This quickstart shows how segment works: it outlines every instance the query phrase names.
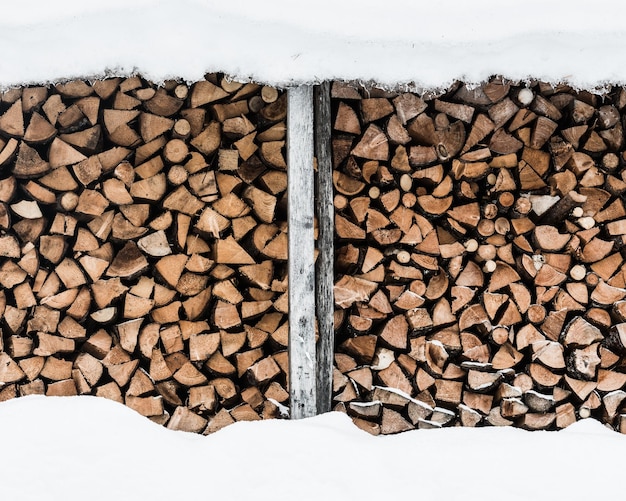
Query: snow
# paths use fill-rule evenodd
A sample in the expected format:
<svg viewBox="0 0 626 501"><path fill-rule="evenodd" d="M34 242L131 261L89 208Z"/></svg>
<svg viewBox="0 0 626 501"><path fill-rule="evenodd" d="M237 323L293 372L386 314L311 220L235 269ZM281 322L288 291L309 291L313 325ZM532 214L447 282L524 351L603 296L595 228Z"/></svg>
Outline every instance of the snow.
<svg viewBox="0 0 626 501"><path fill-rule="evenodd" d="M350 402L350 405L354 407L359 407L364 408L376 406L382 404L382 402L378 400L372 400L374 401L364 402L360 402L354 401L356 402Z"/></svg>
<svg viewBox="0 0 626 501"><path fill-rule="evenodd" d="M417 405L421 406L428 409L432 409L431 406L423 402L412 397L405 392L399 389L393 387L383 386L379 386L375 385L371 388L374 390L379 389L387 391L394 394L398 395L407 401L410 401Z"/></svg>
<svg viewBox="0 0 626 501"><path fill-rule="evenodd" d="M31 396L0 403L0 444L0 480L2 499L14 501L48 500L53 501L126 501L186 499L253 499L259 501L283 499L314 500L426 499L435 500L555 500L621 499L622 458L626 449L626 438L591 420L583 420L560 432L530 432L509 428L451 428L411 431L398 435L373 437L355 427L347 416L335 412L300 421L279 420L235 423L209 437L167 430L120 404L97 397L53 397Z"/></svg>
<svg viewBox="0 0 626 501"><path fill-rule="evenodd" d="M504 4L498 0L416 2L412 0L389 0L383 4L375 0L317 0L313 2L233 0L224 3L213 0L114 0L82 2L75 0L34 0L3 4L0 22L0 45L4 48L0 64L0 83L5 86L62 79L138 72L157 82L174 76L196 82L206 71L222 71L240 79L252 79L282 86L333 78L376 82L388 86L408 83L417 88L441 88L460 78L475 83L497 73L519 81L531 77L554 81L567 81L581 88L626 82L626 32L623 26L626 3L612 0L558 2L538 0Z"/></svg>
<svg viewBox="0 0 626 501"><path fill-rule="evenodd" d="M554 402L555 400L553 396L551 395L543 394L531 389L531 390L526 391L527 394L531 394L535 396L540 399L548 400Z"/></svg>

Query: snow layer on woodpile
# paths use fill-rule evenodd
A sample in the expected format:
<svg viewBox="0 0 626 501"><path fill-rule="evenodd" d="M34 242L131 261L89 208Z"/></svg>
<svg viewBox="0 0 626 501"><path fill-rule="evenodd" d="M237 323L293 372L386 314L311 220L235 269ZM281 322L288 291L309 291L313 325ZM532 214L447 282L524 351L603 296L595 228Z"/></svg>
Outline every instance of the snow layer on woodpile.
<svg viewBox="0 0 626 501"><path fill-rule="evenodd" d="M382 3L374 0L323 0L295 2L291 0L232 0L224 3L211 0L106 0L84 2L76 0L6 2L0 12L0 85L7 86L74 78L138 72L157 82L174 77L197 82L207 71L221 71L238 78L284 86L327 79L374 81L386 86L410 84L416 88L444 88L457 79L478 83L496 73L515 80L532 78L554 81L567 81L576 86L589 88L626 81L625 20L626 3L615 0L582 1L527 0L523 2L441 0L437 1L391 0Z"/></svg>

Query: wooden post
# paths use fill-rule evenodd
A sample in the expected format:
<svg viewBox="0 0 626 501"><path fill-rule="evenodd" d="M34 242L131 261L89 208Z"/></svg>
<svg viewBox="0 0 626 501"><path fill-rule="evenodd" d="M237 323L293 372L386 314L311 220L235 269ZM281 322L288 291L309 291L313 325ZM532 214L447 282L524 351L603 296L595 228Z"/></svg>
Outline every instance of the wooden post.
<svg viewBox="0 0 626 501"><path fill-rule="evenodd" d="M289 249L288 269L289 277L289 358L291 418L298 419L316 415L315 303L314 236L314 179L313 90L312 86L300 86L288 90L288 129L287 136Z"/></svg>
<svg viewBox="0 0 626 501"><path fill-rule="evenodd" d="M316 265L316 306L319 338L317 348L317 410L319 414L331 411L334 346L333 285L334 255L333 193L332 178L331 145L330 146L331 131L330 83L326 82L315 87L315 153L317 160L316 202L318 225L318 238L317 243L318 255Z"/></svg>

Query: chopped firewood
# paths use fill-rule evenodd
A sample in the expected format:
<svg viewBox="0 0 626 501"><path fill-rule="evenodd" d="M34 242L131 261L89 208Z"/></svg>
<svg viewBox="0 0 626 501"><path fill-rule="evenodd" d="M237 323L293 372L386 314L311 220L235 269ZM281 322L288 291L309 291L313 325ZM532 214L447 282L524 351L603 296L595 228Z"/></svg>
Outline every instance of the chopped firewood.
<svg viewBox="0 0 626 501"><path fill-rule="evenodd" d="M229 358L242 352L256 350L261 354L240 369L240 376L250 373L246 384L261 397L253 406L268 417L278 411L267 406L257 384L286 384L284 357L270 357L276 345L286 346L288 326L281 312L287 312L285 267L274 261L287 259L287 232L283 196L287 186L287 173L266 168L285 169L286 97L278 90L253 84L235 84L208 74L207 80L190 87L171 81L158 88L137 77L92 82L74 81L52 88L32 87L11 98L0 117L0 129L11 138L0 142L0 161L9 174L0 183L0 225L7 235L0 237L0 254L8 261L1 266L2 302L7 356L18 359L30 381L42 374L41 383L20 389L20 393L94 394L124 402L160 423L169 421L172 428L187 429L199 406L214 413L235 403L238 389L226 380L207 386L212 372L230 377L235 370ZM182 386L210 388L201 397L202 404L183 411ZM211 332L202 317L216 319L215 326L227 329L241 327L240 332ZM250 407L240 406L234 413L235 419L259 418ZM15 381L23 377L18 362L5 364ZM215 167L228 173L228 178L216 176L212 155L222 151ZM103 326L91 334L85 321ZM257 99L260 103L255 112L247 105ZM237 291L238 283L246 283L246 290Z"/></svg>
<svg viewBox="0 0 626 501"><path fill-rule="evenodd" d="M437 98L386 92L333 87L334 137L335 233L343 243L336 257L336 319L343 322L335 334L342 337L337 350L370 364L360 351L368 346L377 356L372 375L390 386L399 385L411 395L404 371L414 375L418 391L429 390L436 401L455 408L457 422L476 426L484 414L489 424L516 424L532 429L561 428L601 407L606 421L612 421L622 403L620 398L602 400L604 394L592 393L601 377L603 393L620 390L623 385L615 370L626 351L626 339L619 330L626 319L623 245L626 241L626 213L621 196L626 190L619 152L623 145L621 115L624 100L576 94L567 87L556 89L541 83L525 88L492 80L474 91L460 85L458 90ZM473 388L490 393L513 367L522 390L477 411L465 396ZM336 397L352 415L381 425L386 402L370 416L351 404L357 400L369 401L343 381ZM472 379L469 390L464 383L460 403L448 401L447 382ZM418 426L440 426L443 421L426 416L410 420ZM559 387L563 377L576 398ZM455 376L460 366L472 374ZM402 318L409 328L396 328ZM407 405L394 403L394 412Z"/></svg>
<svg viewBox="0 0 626 501"><path fill-rule="evenodd" d="M622 405L626 284L624 259L626 176L622 165L624 92L616 88L602 97L533 81L522 86L495 78L473 89L461 83L437 97L357 88L337 83L331 85L336 236L339 240L334 291L337 345L335 401L368 429L386 433L412 428L489 424L520 425L530 429L561 428L591 413L616 427ZM253 83L241 84L213 74L205 79L190 86L171 80L158 88L137 77L27 88L6 96L0 117L0 163L7 172L0 184L0 277L6 368L12 374L3 394L94 394L122 401L172 428L208 433L232 421L274 416L287 397L287 257L285 132L286 94Z"/></svg>
<svg viewBox="0 0 626 501"><path fill-rule="evenodd" d="M363 138L360 143L358 143L352 151L353 155L370 160L376 160L387 161L389 156L389 151L388 140L382 130L375 125L371 124L365 132Z"/></svg>

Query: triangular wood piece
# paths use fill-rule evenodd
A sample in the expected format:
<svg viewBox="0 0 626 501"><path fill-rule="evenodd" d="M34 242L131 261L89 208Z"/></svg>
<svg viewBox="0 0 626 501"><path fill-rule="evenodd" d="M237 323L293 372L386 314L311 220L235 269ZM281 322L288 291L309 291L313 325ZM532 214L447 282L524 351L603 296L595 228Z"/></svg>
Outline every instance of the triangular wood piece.
<svg viewBox="0 0 626 501"><path fill-rule="evenodd" d="M123 92L117 92L115 96L113 104L113 108L120 110L131 110L137 108L141 104L141 100L138 99Z"/></svg>
<svg viewBox="0 0 626 501"><path fill-rule="evenodd" d="M431 231L424 237L423 241L419 243L414 247L419 251L427 254L434 255L440 255L440 247L438 237L436 231Z"/></svg>
<svg viewBox="0 0 626 501"><path fill-rule="evenodd" d="M288 244L287 234L283 232L279 232L263 249L262 254L271 259L287 261Z"/></svg>
<svg viewBox="0 0 626 501"><path fill-rule="evenodd" d="M380 128L375 125L371 124L364 134L361 140L352 151L352 154L358 157L373 160L387 161L389 156L389 149L388 140L385 134Z"/></svg>
<svg viewBox="0 0 626 501"><path fill-rule="evenodd" d="M512 283L520 280L519 274L510 266L503 262L498 261L496 264L496 268L489 281L488 292L495 292Z"/></svg>
<svg viewBox="0 0 626 501"><path fill-rule="evenodd" d="M129 288L122 284L119 278L115 278L110 280L96 280L91 286L94 301L99 308L109 307L112 301L124 295Z"/></svg>
<svg viewBox="0 0 626 501"><path fill-rule="evenodd" d="M85 255L79 259L80 264L89 276L93 282L99 280L109 264L107 261L97 258Z"/></svg>
<svg viewBox="0 0 626 501"><path fill-rule="evenodd" d="M24 122L22 108L22 102L19 98L0 118L0 130L10 136L21 137L24 135Z"/></svg>
<svg viewBox="0 0 626 501"><path fill-rule="evenodd" d="M13 172L16 177L27 178L40 176L50 170L50 165L40 157L39 153L24 142L20 144L17 160L14 167Z"/></svg>
<svg viewBox="0 0 626 501"><path fill-rule="evenodd" d="M494 320L498 311L503 304L508 301L509 297L505 294L493 293L486 292L483 297L483 301L485 309L489 317L492 321Z"/></svg>
<svg viewBox="0 0 626 501"><path fill-rule="evenodd" d="M533 121L538 116L531 111L527 109L520 109L516 114L509 126L509 132L513 132L518 129L527 125Z"/></svg>
<svg viewBox="0 0 626 501"><path fill-rule="evenodd" d="M65 103L64 105L59 94L54 94L49 97L43 105L42 109L49 121L54 125L56 125L59 117L66 109Z"/></svg>
<svg viewBox="0 0 626 501"><path fill-rule="evenodd" d="M405 147L399 144L396 149L393 157L391 161L391 167L399 172L408 173L412 170L410 166L407 152Z"/></svg>
<svg viewBox="0 0 626 501"><path fill-rule="evenodd" d="M88 83L81 80L72 80L65 83L55 85L56 90L65 97L75 98L79 98L88 96L93 93L93 89Z"/></svg>
<svg viewBox="0 0 626 501"><path fill-rule="evenodd" d="M5 383L11 383L16 382L20 380L26 376L19 366L7 353L1 352L0 355L0 382Z"/></svg>
<svg viewBox="0 0 626 501"><path fill-rule="evenodd" d="M33 110L38 107L47 99L48 93L48 89L45 87L27 87L22 90L22 108L24 113L29 113Z"/></svg>
<svg viewBox="0 0 626 501"><path fill-rule="evenodd" d="M208 81L199 81L193 85L191 96L191 107L194 108L228 97L228 93L219 87Z"/></svg>
<svg viewBox="0 0 626 501"><path fill-rule="evenodd" d="M77 132L69 134L64 134L60 136L60 139L73 146L80 149L84 154L93 154L98 148L100 144L101 134L101 125L96 125L96 126Z"/></svg>
<svg viewBox="0 0 626 501"><path fill-rule="evenodd" d="M215 261L220 264L254 264L254 260L235 240L231 235L225 239L217 240L215 250Z"/></svg>
<svg viewBox="0 0 626 501"><path fill-rule="evenodd" d="M503 344L497 352L492 359L493 369L508 369L513 367L519 363L523 358L523 354L517 351L514 347L508 343Z"/></svg>
<svg viewBox="0 0 626 501"><path fill-rule="evenodd" d="M451 289L452 304L451 306L453 315L458 312L467 304L472 300L475 294L475 291L469 287L463 286L453 286Z"/></svg>
<svg viewBox="0 0 626 501"><path fill-rule="evenodd" d="M115 147L113 148L98 154L98 158L102 166L103 172L109 172L119 165L119 164L129 156L131 152L129 149L120 147Z"/></svg>
<svg viewBox="0 0 626 501"><path fill-rule="evenodd" d="M188 260L188 256L181 254L176 254L163 257L155 265L156 270L164 281L172 287L176 287Z"/></svg>
<svg viewBox="0 0 626 501"><path fill-rule="evenodd" d="M269 290L270 288L273 276L273 263L270 259L259 264L258 264L240 266L239 271L254 284L264 290Z"/></svg>
<svg viewBox="0 0 626 501"><path fill-rule="evenodd" d="M136 110L114 110L108 109L104 111L104 126L112 141L121 146L125 146L130 147L141 141L140 137L133 129L128 126L128 123L136 118L140 112Z"/></svg>
<svg viewBox="0 0 626 501"><path fill-rule="evenodd" d="M505 132L504 129L498 129L492 136L489 145L489 149L503 155L516 152L523 147L523 143L513 136Z"/></svg>
<svg viewBox="0 0 626 501"><path fill-rule="evenodd" d="M98 118L100 105L100 100L98 97L92 96L78 100L76 103L77 106L80 110L87 118L92 126L98 122Z"/></svg>
<svg viewBox="0 0 626 501"><path fill-rule="evenodd" d="M161 136L151 141L136 148L135 153L135 160L134 165L137 166L141 165L155 155L155 153L162 149L168 141L164 136Z"/></svg>
<svg viewBox="0 0 626 501"><path fill-rule="evenodd" d="M66 167L59 167L41 178L40 183L49 188L56 191L71 191L76 189L78 185Z"/></svg>
<svg viewBox="0 0 626 501"><path fill-rule="evenodd" d="M485 114L479 114L476 118L469 135L462 150L462 153L469 151L472 147L476 145L495 129L495 125Z"/></svg>
<svg viewBox="0 0 626 501"><path fill-rule="evenodd" d="M561 310L557 311L553 311L548 314L545 320L540 327L541 331L552 341L556 341L560 338L563 328L567 314L567 310Z"/></svg>
<svg viewBox="0 0 626 501"><path fill-rule="evenodd" d="M128 396L142 396L154 390L154 385L144 370L142 369L136 371L131 379L129 387L126 394ZM118 331L123 324L118 324ZM122 344L125 350L129 351L127 347ZM128 324L131 322L137 322L134 320L125 323ZM120 335L120 339L122 339L123 335Z"/></svg>
<svg viewBox="0 0 626 501"><path fill-rule="evenodd" d="M137 247L134 242L128 242L117 254L107 272L107 276L116 277L131 277L143 271L148 267L148 263L145 257Z"/></svg>
<svg viewBox="0 0 626 501"><path fill-rule="evenodd" d="M498 324L505 326L510 326L518 323L522 321L521 315L517 307L514 302L509 300L506 308L498 320Z"/></svg>
<svg viewBox="0 0 626 501"><path fill-rule="evenodd" d="M340 102L334 125L334 129L340 131L355 134L360 134L361 130L360 123L356 113L353 108L342 102Z"/></svg>
<svg viewBox="0 0 626 501"><path fill-rule="evenodd" d="M118 87L120 82L121 82L121 78L117 77L112 79L99 80L92 83L92 87L96 93L100 98L105 99L109 98Z"/></svg>
<svg viewBox="0 0 626 501"><path fill-rule="evenodd" d="M14 138L12 138L2 147L4 143L0 140L0 166L4 165L8 160L12 158L17 150L18 145L21 144Z"/></svg>
<svg viewBox="0 0 626 501"><path fill-rule="evenodd" d="M219 147L221 142L221 128L219 122L211 122L202 132L191 141L191 145L205 155L210 155L216 151Z"/></svg>
<svg viewBox="0 0 626 501"><path fill-rule="evenodd" d="M245 161L247 160L257 151L258 147L255 142L254 143L257 133L256 131L245 136L234 143L234 144L237 149L242 160Z"/></svg>
<svg viewBox="0 0 626 501"><path fill-rule="evenodd" d="M441 298L436 304L433 310L432 316L433 322L433 326L436 327L444 325L451 324L457 321L457 318L452 312L450 304L446 298Z"/></svg>
<svg viewBox="0 0 626 501"><path fill-rule="evenodd" d="M139 118L139 128L141 136L146 143L162 135L166 132L172 129L175 120L147 113L142 113Z"/></svg>
<svg viewBox="0 0 626 501"><path fill-rule="evenodd" d="M498 173L494 187L495 191L499 192L506 191L513 191L517 189L517 186L514 178L509 169L499 169Z"/></svg>
<svg viewBox="0 0 626 501"><path fill-rule="evenodd" d="M174 375L174 379L175 379L182 384L188 386L197 386L206 383L207 381L206 377L202 373L196 369L194 365L187 361Z"/></svg>
<svg viewBox="0 0 626 501"><path fill-rule="evenodd" d="M573 378L566 374L564 378L567 385L576 395L580 400L585 400L590 393L595 390L597 386L597 382L593 381L585 381Z"/></svg>
<svg viewBox="0 0 626 501"><path fill-rule="evenodd" d="M144 102L145 108L152 113L163 116L170 116L179 111L183 104L183 100L170 95L167 92L164 88L159 88L152 98Z"/></svg>
<svg viewBox="0 0 626 501"><path fill-rule="evenodd" d="M108 372L112 379L116 381L120 386L125 386L128 382L135 371L139 363L139 359L135 359L128 362L116 365L111 365L107 368Z"/></svg>
<svg viewBox="0 0 626 501"><path fill-rule="evenodd" d="M550 165L550 154L544 151L539 150L531 148L524 148L522 155L522 161L519 165L528 165L540 176L544 175L548 169Z"/></svg>
<svg viewBox="0 0 626 501"><path fill-rule="evenodd" d="M86 186L100 177L102 172L102 166L97 156L92 156L84 160L73 166L74 173L79 181L85 186Z"/></svg>
<svg viewBox="0 0 626 501"><path fill-rule="evenodd" d="M65 142L58 138L55 138L51 144L49 154L50 166L54 168L76 164L87 158L84 155Z"/></svg>
<svg viewBox="0 0 626 501"><path fill-rule="evenodd" d="M211 296L211 287L207 287L205 290L194 296L182 302L182 304L186 315L189 320L195 320L200 319L207 309Z"/></svg>
<svg viewBox="0 0 626 501"><path fill-rule="evenodd" d="M447 211L448 215L460 223L467 226L476 227L481 217L479 204L475 202L473 203L457 206Z"/></svg>
<svg viewBox="0 0 626 501"><path fill-rule="evenodd" d="M31 119L24 136L24 140L31 143L41 143L46 142L56 135L57 131L48 121L38 113L34 112L32 115Z"/></svg>
<svg viewBox="0 0 626 501"><path fill-rule="evenodd" d="M586 133L588 129L588 125L581 125L563 129L561 133L563 137L567 142L571 143L574 149L578 149L580 138Z"/></svg>

